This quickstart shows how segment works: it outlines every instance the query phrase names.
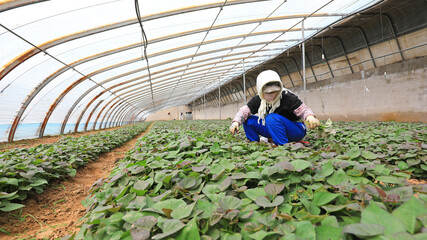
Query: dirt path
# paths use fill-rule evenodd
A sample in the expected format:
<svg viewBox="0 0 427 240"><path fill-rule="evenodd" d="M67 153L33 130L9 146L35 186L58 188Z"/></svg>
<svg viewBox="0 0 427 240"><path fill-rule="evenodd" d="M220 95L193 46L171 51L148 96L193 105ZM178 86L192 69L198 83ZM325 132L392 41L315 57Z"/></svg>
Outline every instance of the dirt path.
<svg viewBox="0 0 427 240"><path fill-rule="evenodd" d="M133 147L138 139L148 132L151 127L151 124L146 131L118 148L108 153L103 154L95 161L79 169L75 177L61 182L54 183L47 189L42 194L31 197L23 203L27 206L23 208L21 213L16 211L12 214L8 213L0 213L0 228L12 234L12 236L0 232L0 240L19 239L56 239L78 231L79 220L83 217L86 209L81 205L81 201L87 197L87 193L93 183L102 177L107 177L115 164L116 160L123 158L125 153Z"/></svg>

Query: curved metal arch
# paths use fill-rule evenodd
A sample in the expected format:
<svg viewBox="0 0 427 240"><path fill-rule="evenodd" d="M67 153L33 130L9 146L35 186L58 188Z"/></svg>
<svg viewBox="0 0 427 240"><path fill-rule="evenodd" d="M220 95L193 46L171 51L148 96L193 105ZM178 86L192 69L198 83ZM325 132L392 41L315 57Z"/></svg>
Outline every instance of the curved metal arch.
<svg viewBox="0 0 427 240"><path fill-rule="evenodd" d="M136 95L142 93L140 92L144 92L148 89L144 89L140 91L136 92L135 91L136 89L132 90L131 90L124 93L119 94L117 97L122 97L124 99L128 100L127 98L133 95ZM153 86L154 88L152 89L166 88L169 86L160 85L162 86ZM198 78L196 76L195 78L193 78L196 82ZM124 96L126 95L123 94L129 94L127 93L131 93L131 95ZM119 90L118 89L115 93L119 92ZM187 84L192 84L192 82L191 82ZM96 109L93 109L93 111L96 111ZM172 81L174 80L172 77ZM144 86L146 87L149 85ZM184 84L186 84L185 82Z"/></svg>
<svg viewBox="0 0 427 240"><path fill-rule="evenodd" d="M112 111L111 114L110 118L111 120L107 125L109 126L105 128L110 128L115 126L117 123L117 118L124 109L128 109L127 106L121 106L123 107L116 106L116 111Z"/></svg>
<svg viewBox="0 0 427 240"><path fill-rule="evenodd" d="M239 86L242 90L242 88L240 84L237 83L239 82L235 82L230 84L234 87L236 88L234 89L237 89L235 93L234 91L234 94L240 96L240 99L243 99L243 97L241 93L239 92L242 91L238 89Z"/></svg>
<svg viewBox="0 0 427 240"><path fill-rule="evenodd" d="M333 79L334 77L334 75L332 70L330 66L328 58L324 49L321 45L317 44L315 45L313 45L319 47L321 49L322 53L324 56L328 67L330 71L330 73Z"/></svg>
<svg viewBox="0 0 427 240"><path fill-rule="evenodd" d="M112 69L113 67L110 66L99 70L87 75L84 77L82 78L88 77L88 78L93 76L99 73L101 73L108 70ZM22 116L23 112L22 112L18 120L15 116L15 120L14 122L18 123L21 116ZM79 83L74 85L74 87L81 83L80 79L74 83L80 81ZM42 136L43 134L41 130L41 135L39 132L39 136ZM42 126L43 131L44 133L44 130L45 126ZM12 135L14 135L15 130L10 132L14 134ZM33 98L33 97L31 98L27 98L31 101ZM242 52L240 53L235 53L238 54L245 54ZM44 121L43 124L44 125L46 125L47 122L46 120L46 124ZM56 105L52 105L55 107L56 107ZM247 51L250 52L252 51ZM34 94L33 96L35 96ZM13 140L13 136L12 137ZM25 108L24 109L25 111Z"/></svg>
<svg viewBox="0 0 427 240"><path fill-rule="evenodd" d="M69 115L70 117L71 112L69 110L69 114L67 113L62 126L61 129L62 132L62 129L65 129L65 126L68 121ZM74 83L73 82L74 86L72 85L68 88L73 88L75 87L83 81L80 79ZM82 98L83 100L84 96L82 95L79 99L79 101L77 102L73 105L73 110L75 107ZM62 99L69 91L68 91L60 95L63 97L59 97ZM56 108L57 104L51 106L52 111ZM92 91L98 87L99 86L95 86L90 89ZM85 76L91 75L89 76L93 76L96 74L92 73ZM115 79L115 77L111 78L108 80L111 81ZM111 90L110 88L105 91L102 92L104 93L108 91ZM123 84L121 83L120 83L114 86L119 86ZM104 81L100 83L103 84L109 81ZM119 91L115 91L117 92L113 92L113 94L115 94ZM131 79L133 80L129 80L129 81L133 81L136 79ZM44 129L43 125L41 129ZM47 120L43 122L46 122L47 124ZM87 94L89 93L87 90ZM61 95L65 94L64 96ZM239 53L242 54L244 53ZM168 62L170 62L169 60ZM164 62L163 64L165 64ZM171 79L173 79L172 77ZM146 82L145 80L144 82ZM50 117L49 115L48 117ZM78 126L77 124L76 126Z"/></svg>
<svg viewBox="0 0 427 240"><path fill-rule="evenodd" d="M115 100L117 100L117 102L116 102L110 106L110 107L104 115L100 123L100 124L104 123L104 120L110 110L118 103L119 103L119 99L118 101L117 98L113 98L104 106L98 114L97 119L96 117L94 125L95 127L98 121L98 120L103 112L107 107L108 106ZM146 108L142 110L144 111L149 110ZM97 109L93 109L92 112L95 112L96 110ZM99 128L102 129L102 128L101 124ZM140 93L136 93L134 94L138 94Z"/></svg>
<svg viewBox="0 0 427 240"><path fill-rule="evenodd" d="M47 0L5 0L7 1L2 1L2 3L0 3L0 13L4 11L7 11L16 8L28 5L34 4L40 2L49 1Z"/></svg>
<svg viewBox="0 0 427 240"><path fill-rule="evenodd" d="M278 61L273 63L277 63L283 65L283 66L286 71L286 76L287 74L293 87L295 87L295 85L293 81L289 71L285 63L286 62L280 61Z"/></svg>
<svg viewBox="0 0 427 240"><path fill-rule="evenodd" d="M366 47L367 48L371 58L374 68L376 68L376 65L375 60L372 53L369 42L368 42L366 33L364 29L362 27L358 26L354 26L354 28L358 29L360 32L365 43Z"/></svg>
<svg viewBox="0 0 427 240"><path fill-rule="evenodd" d="M123 107L118 109L118 111L112 116L112 120L110 124L110 127L117 126L117 125L119 122L122 115L123 114L128 110L130 109L126 106Z"/></svg>
<svg viewBox="0 0 427 240"><path fill-rule="evenodd" d="M61 128L61 134L62 134L68 121L69 117L74 110L74 109L82 99L95 89L99 87L98 86L94 86L88 90L77 99L69 110L63 122L63 124ZM143 76L131 79L124 82L119 83L113 86L103 90L100 94L96 96L90 101L88 105L85 109L87 109L91 103L92 103L103 94L111 90L116 87L118 87L125 84L133 82L144 77L146 77L149 75L143 75ZM159 73L164 71L168 71L177 67L184 66L186 65L184 64L178 66L169 68L158 72L152 74ZM100 83L101 85L108 82L116 79L116 77L115 77L108 79ZM127 87L131 87L146 82L146 79L145 81L127 86ZM236 58L234 59L224 60L226 61L234 61L242 58ZM209 60L216 59L220 57L216 57L214 58L210 58ZM197 61L200 62L207 61L207 60L203 60L201 61ZM205 65L209 65L212 63L209 63ZM117 90L119 91L113 92L116 93L121 90ZM178 72L180 71L175 71Z"/></svg>
<svg viewBox="0 0 427 240"><path fill-rule="evenodd" d="M329 38L332 38L337 39L346 58L348 64L352 74L353 73L354 73L352 66L350 62L345 48L342 40L339 36L333 36Z"/></svg>
<svg viewBox="0 0 427 240"><path fill-rule="evenodd" d="M17 57L7 64L5 66L0 73L0 80L12 70L18 66L23 62L34 55L50 48L70 41L106 31L113 30L119 28L128 26L134 24L138 24L138 18L131 19L114 23L100 27L87 30L79 32L56 39L45 43L40 45L36 48L31 49ZM212 3L214 4L209 4L175 10L165 12L141 17L141 21L147 21L161 18L166 17L207 9L220 7L224 5L223 3ZM234 5L254 2L257 0L242 0L244 1L234 0L236 1L231 0L225 5Z"/></svg>
<svg viewBox="0 0 427 240"><path fill-rule="evenodd" d="M310 68L312 72L313 77L314 77L316 83L318 81L317 78L316 74L315 74L311 60L310 61L309 57L307 53L305 53L305 56L310 66Z"/></svg>
<svg viewBox="0 0 427 240"><path fill-rule="evenodd" d="M396 42L400 55L402 59L403 62L405 59L403 55L403 53L398 39L396 33L397 32L394 26L394 24L393 20L390 15L386 13L382 13L383 16L385 16L389 23L391 31Z"/></svg>
<svg viewBox="0 0 427 240"><path fill-rule="evenodd" d="M36 48L31 49L17 57L4 66L4 68L0 72L0 81L11 71L25 61L39 53L41 53L52 47L74 40L95 34L106 31L115 29L120 27L124 27L129 25L138 23L136 19L131 20L127 20L119 23L110 24L117 27L110 28L109 30L108 26L98 28L63 37L57 40L55 40L42 44ZM206 32L208 30L214 30L248 24L257 23L262 19L253 19L251 20L243 21L224 24L205 28L196 29L189 31L174 34L155 39L151 39L150 42L153 43L172 39L193 34ZM294 31L301 31L301 28L296 28L292 29L288 29L274 30L262 32L251 33L251 36L279 33ZM275 18L266 19L266 21L274 21L286 19L301 18L305 15L287 15L289 16L273 17ZM307 28L304 30L322 30L319 28ZM329 15L321 14L315 16L331 16ZM172 16L175 14L164 16L165 17ZM155 19L161 18L160 16ZM242 38L247 35L246 33Z"/></svg>
<svg viewBox="0 0 427 240"><path fill-rule="evenodd" d="M121 117L121 118L118 119L118 124L123 125L131 119L135 113L135 111L131 109L128 109L128 111L123 113Z"/></svg>
<svg viewBox="0 0 427 240"><path fill-rule="evenodd" d="M297 63L296 59L292 56L288 56L290 57L286 57L292 59L294 63L301 78L302 81L303 77L301 73L301 70Z"/></svg>
<svg viewBox="0 0 427 240"><path fill-rule="evenodd" d="M82 111L78 119L77 124L78 125L86 111L92 103L102 95L107 92L110 91L115 88L123 85L126 83L134 82L137 78L133 79L119 83L104 90L93 98L86 106ZM97 88L99 86L94 86L88 90L83 94L81 95L77 101L75 101L73 105L69 110L63 122L62 128L60 129L63 129L68 121L69 117L74 110L74 109L83 98L88 94ZM144 80L143 82L139 83L135 83L131 85L127 86L121 89L124 89L141 84L145 83L149 80ZM116 94L121 90L118 90L113 93ZM146 77L148 75L146 75L142 77ZM90 117L93 114L91 113ZM180 71L175 71L178 72ZM87 126L87 121L86 124Z"/></svg>
<svg viewBox="0 0 427 240"><path fill-rule="evenodd" d="M111 115L117 107L118 107L124 103L125 102L119 101L115 103L119 103L117 105L113 105L112 104L112 108L109 109L110 112L109 113L107 111L103 118L104 127L101 127L101 129L105 129L108 123L109 123L108 120L110 119ZM107 121L104 121L104 119L105 117L106 118L105 120ZM115 107L113 109L113 106ZM106 114L108 113L108 115Z"/></svg>
<svg viewBox="0 0 427 240"><path fill-rule="evenodd" d="M131 123L133 118L134 118L134 114L133 116L134 113L131 109L121 120L120 124L121 126L130 124Z"/></svg>
<svg viewBox="0 0 427 240"><path fill-rule="evenodd" d="M225 91L226 94L224 94L225 101L226 99L229 103L234 101L234 97L232 96L232 92L230 90L228 86L222 86L222 87Z"/></svg>
<svg viewBox="0 0 427 240"><path fill-rule="evenodd" d="M88 117L88 119L84 127L84 131L87 131L88 124L90 123L90 120L93 114L93 112L91 112L91 113ZM95 107L97 108L100 105L104 102L104 100L100 100Z"/></svg>
<svg viewBox="0 0 427 240"><path fill-rule="evenodd" d="M13 141L15 131L24 112L28 106L37 94L55 78L61 74L69 70L69 66L64 66L64 67L58 70L49 76L43 81L28 95L14 119L9 136L9 141ZM75 67L79 65L101 57L106 56L141 46L141 43L136 43L121 48L115 49L91 56L84 58L74 62L69 65L70 66ZM140 58L136 58L115 65L98 70L98 74L99 73L139 61L140 61ZM179 48L166 50L155 54L150 55L150 57L158 56L169 53L173 51L194 47L200 45L200 42L195 44L187 45ZM225 38L216 39L205 42L205 44L216 42L224 41L237 38L240 38L245 35L236 35ZM194 57L194 55L188 55L188 56L175 59L175 61L184 60L182 59ZM254 45L264 44L264 42L258 43L242 45L242 47L246 47ZM205 52L199 54L201 55L210 54L219 50L214 50ZM127 74L129 75L147 68L141 68L141 69L128 72ZM156 42L166 40L163 38L159 38L152 41ZM232 46L228 48L222 48L223 51L233 48ZM279 41L280 42L295 41L293 40ZM159 66L157 64L151 67ZM173 61L167 61L172 63ZM101 86L104 83L100 83Z"/></svg>

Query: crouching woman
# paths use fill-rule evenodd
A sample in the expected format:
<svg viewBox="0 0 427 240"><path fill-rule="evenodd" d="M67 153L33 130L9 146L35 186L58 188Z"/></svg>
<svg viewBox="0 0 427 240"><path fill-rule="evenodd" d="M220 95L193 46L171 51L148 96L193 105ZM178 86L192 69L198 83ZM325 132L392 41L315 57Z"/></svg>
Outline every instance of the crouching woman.
<svg viewBox="0 0 427 240"><path fill-rule="evenodd" d="M270 139L277 145L283 145L290 142L297 142L302 140L306 134L306 126L303 121L307 122L307 127L314 128L319 125L319 121L315 116L312 110L308 107L294 94L289 90L284 88L279 74L272 70L267 70L260 73L257 78L257 86L258 95L252 98L245 106L241 107L235 116L229 129L232 135L238 132L239 126L243 124L246 136L251 141L260 141L260 136ZM253 115L258 114L258 116Z"/></svg>

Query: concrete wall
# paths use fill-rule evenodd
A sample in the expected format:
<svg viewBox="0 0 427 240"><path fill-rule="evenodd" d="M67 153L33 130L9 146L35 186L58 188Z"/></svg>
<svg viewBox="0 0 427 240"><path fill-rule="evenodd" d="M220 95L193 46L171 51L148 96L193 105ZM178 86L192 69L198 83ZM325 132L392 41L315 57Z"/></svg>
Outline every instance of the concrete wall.
<svg viewBox="0 0 427 240"><path fill-rule="evenodd" d="M180 106L171 108L163 110L162 110L153 114L151 114L147 117L146 121L150 121L167 120L180 120L181 113L183 113L184 118L186 113L186 112L190 112L192 111L189 107L185 106Z"/></svg>
<svg viewBox="0 0 427 240"><path fill-rule="evenodd" d="M375 69L365 70L348 75L338 77L320 82L309 84L307 88L307 105L311 107L316 114L320 119L345 120L370 121L375 120L384 121L427 122L427 57L423 57L411 60L379 67ZM303 89L300 87L292 90L302 99L304 98Z"/></svg>
<svg viewBox="0 0 427 240"><path fill-rule="evenodd" d="M353 73L322 81L311 83L307 85L307 105L311 107L316 114L321 119L326 119L330 118L334 121L342 120L349 121L355 120L360 121L370 121L377 120L382 121L427 122L427 56L423 57L378 67L373 69L363 70ZM243 101L237 101L221 107L221 119L233 118L238 109L243 105ZM206 107L206 119L219 119L219 107ZM193 109L193 113L194 119L205 119L205 109L203 108ZM296 94L303 100L304 96L302 87L290 88Z"/></svg>
<svg viewBox="0 0 427 240"><path fill-rule="evenodd" d="M427 122L427 47L423 44L427 43L427 29L422 29L389 41L370 46L376 64L375 68L367 48L348 54L354 73L352 74L344 56L328 60L335 77L331 75L327 64L318 64L312 67L317 77L318 82L314 81L313 73L310 68L306 68L307 84L307 103L320 119L345 120L369 121L376 120L382 121ZM291 78L298 87L291 88L288 74L281 77L286 86L299 96L301 100L304 100L303 90L301 77L299 72L291 72ZM235 114L243 104L243 99L222 106L221 119L233 118ZM219 109L217 104L206 108L206 119L219 119ZM194 119L205 119L205 111L202 104L193 108ZM404 58L404 62L398 51L397 40L399 42ZM391 53L395 53L385 57L380 57Z"/></svg>

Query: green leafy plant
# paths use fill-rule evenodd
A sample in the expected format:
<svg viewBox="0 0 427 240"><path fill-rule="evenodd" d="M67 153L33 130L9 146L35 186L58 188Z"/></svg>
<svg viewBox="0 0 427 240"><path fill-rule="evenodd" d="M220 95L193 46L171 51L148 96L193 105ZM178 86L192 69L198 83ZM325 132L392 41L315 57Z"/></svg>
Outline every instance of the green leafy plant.
<svg viewBox="0 0 427 240"><path fill-rule="evenodd" d="M47 144L29 148L15 149L0 153L0 211L10 212L25 206L19 202L25 199L31 194L37 194L41 193L51 180L75 175L78 167L96 159L101 154L119 146L147 129L149 123L142 123L110 131L102 132L77 138L71 137L66 137L53 144Z"/></svg>
<svg viewBox="0 0 427 240"><path fill-rule="evenodd" d="M252 142L248 143L243 132L234 137L226 132L229 122L223 121L180 121L176 122L156 122L148 134L139 140L134 148L121 160L108 178L94 185L91 196L84 201L88 211L80 232L76 235L75 239L101 239L112 238L161 239L212 239L343 239L370 238L385 239L397 236L421 239L425 236L427 200L426 185L410 185L409 178L422 180L425 175L426 147L426 124L366 122L338 122L322 124L329 129L327 135L309 131L306 140L310 142L309 148L297 142L275 147L265 144Z"/></svg>

